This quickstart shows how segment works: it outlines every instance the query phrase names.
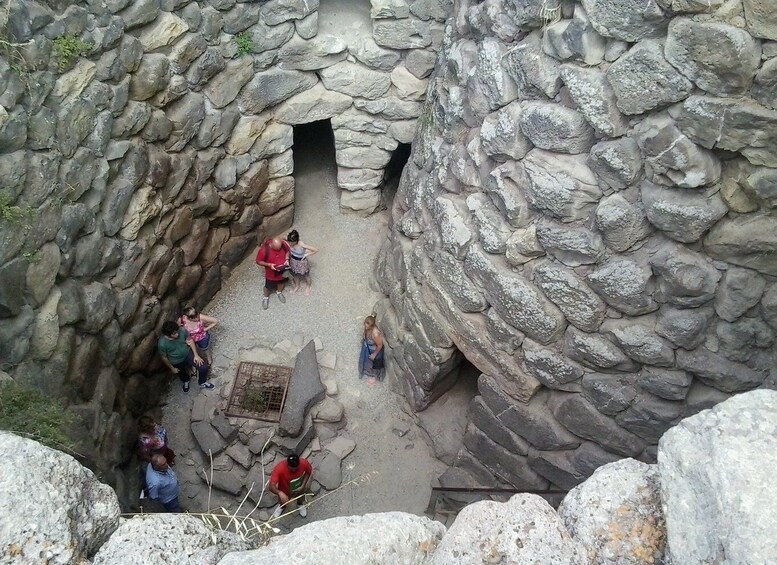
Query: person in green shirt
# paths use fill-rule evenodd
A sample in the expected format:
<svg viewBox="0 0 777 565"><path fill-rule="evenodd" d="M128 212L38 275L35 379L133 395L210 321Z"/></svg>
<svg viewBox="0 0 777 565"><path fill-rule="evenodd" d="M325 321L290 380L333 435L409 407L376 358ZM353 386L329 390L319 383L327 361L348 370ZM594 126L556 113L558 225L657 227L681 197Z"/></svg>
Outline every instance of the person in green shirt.
<svg viewBox="0 0 777 565"><path fill-rule="evenodd" d="M184 392L188 392L190 387L190 379L193 374L198 374L198 382L201 389L213 389L215 385L207 382L208 366L199 355L195 344L185 329L178 326L175 322L167 321L162 326L162 334L158 341L158 349L162 362L173 374L178 376L182 383Z"/></svg>

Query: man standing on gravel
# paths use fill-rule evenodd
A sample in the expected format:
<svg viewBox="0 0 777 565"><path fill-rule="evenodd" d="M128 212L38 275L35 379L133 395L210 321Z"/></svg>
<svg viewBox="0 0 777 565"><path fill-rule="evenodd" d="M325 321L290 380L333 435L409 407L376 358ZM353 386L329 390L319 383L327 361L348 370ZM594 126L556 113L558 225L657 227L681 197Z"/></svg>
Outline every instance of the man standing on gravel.
<svg viewBox="0 0 777 565"><path fill-rule="evenodd" d="M288 456L286 460L279 463L273 469L269 482L269 490L278 496L279 504L273 514L273 518L279 518L283 512L293 498L302 497L307 490L312 479L313 471L311 464L305 459L293 454ZM303 519L308 515L303 500L298 499L299 514Z"/></svg>
<svg viewBox="0 0 777 565"><path fill-rule="evenodd" d="M265 242L260 248L256 257L256 264L261 267L265 267L265 284L263 290L262 308L266 310L269 306L270 291L275 291L278 298L281 303L285 303L285 297L283 293L285 282L284 272L289 269L289 245L281 239L277 237Z"/></svg>

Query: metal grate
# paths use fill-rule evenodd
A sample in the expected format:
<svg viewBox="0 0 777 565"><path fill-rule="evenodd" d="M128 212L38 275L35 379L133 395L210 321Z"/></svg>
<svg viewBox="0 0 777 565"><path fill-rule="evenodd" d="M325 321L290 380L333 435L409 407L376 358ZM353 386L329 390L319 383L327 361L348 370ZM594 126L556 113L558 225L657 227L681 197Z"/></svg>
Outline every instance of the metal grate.
<svg viewBox="0 0 777 565"><path fill-rule="evenodd" d="M225 413L227 416L249 418L272 422L279 422L285 401L288 385L292 372L292 368L283 366L262 364L250 362L241 362L238 367L237 374Z"/></svg>

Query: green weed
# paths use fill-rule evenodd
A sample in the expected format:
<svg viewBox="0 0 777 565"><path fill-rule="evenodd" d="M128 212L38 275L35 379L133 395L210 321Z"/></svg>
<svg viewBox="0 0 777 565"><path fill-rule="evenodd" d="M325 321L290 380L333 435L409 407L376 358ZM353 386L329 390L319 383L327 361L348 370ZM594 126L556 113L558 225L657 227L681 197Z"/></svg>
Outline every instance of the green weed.
<svg viewBox="0 0 777 565"><path fill-rule="evenodd" d="M75 58L86 56L94 46L90 43L86 43L82 41L75 35L64 35L53 40L54 54L58 68L60 72L65 72Z"/></svg>

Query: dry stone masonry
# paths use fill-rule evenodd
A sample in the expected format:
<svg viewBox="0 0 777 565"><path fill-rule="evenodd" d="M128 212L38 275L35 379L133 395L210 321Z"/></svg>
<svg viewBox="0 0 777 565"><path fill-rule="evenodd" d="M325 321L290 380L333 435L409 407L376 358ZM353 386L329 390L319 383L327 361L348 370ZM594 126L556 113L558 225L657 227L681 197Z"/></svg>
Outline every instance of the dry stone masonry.
<svg viewBox="0 0 777 565"><path fill-rule="evenodd" d="M164 382L152 375L157 330L163 321L176 315L183 300L204 307L233 268L263 238L286 230L294 220L293 125L332 119L342 208L368 214L379 206L385 166L400 143L410 144L451 6L450 0L339 2L335 0L201 0L86 0L77 2L10 0L0 10L0 368L16 381L67 399L78 423L73 434L100 474L113 484L124 484L116 469L125 463L134 441L134 418L157 404Z"/></svg>
<svg viewBox="0 0 777 565"><path fill-rule="evenodd" d="M658 438L675 423L732 395L759 387L774 388L777 299L777 20L767 1L698 2L586 0L456 1L393 209L393 226L376 271L386 297L376 308L389 345L387 366L416 410L423 410L454 383L462 355L482 372L459 459L441 482L453 486L502 483L521 488L572 488L602 465L626 456L655 462Z"/></svg>

